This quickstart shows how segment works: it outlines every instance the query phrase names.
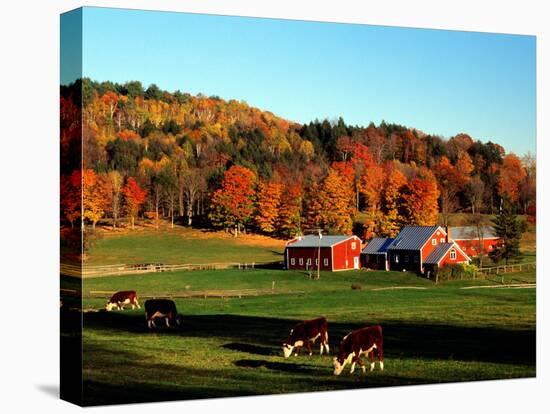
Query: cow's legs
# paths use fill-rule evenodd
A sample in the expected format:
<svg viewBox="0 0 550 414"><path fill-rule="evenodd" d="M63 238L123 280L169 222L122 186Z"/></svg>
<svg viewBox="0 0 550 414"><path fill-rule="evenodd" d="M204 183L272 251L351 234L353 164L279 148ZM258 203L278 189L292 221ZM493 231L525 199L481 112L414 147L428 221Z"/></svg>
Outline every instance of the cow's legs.
<svg viewBox="0 0 550 414"><path fill-rule="evenodd" d="M379 362L381 372L382 371L384 370L384 363L383 352L382 348L378 348L377 351Z"/></svg>
<svg viewBox="0 0 550 414"><path fill-rule="evenodd" d="M363 365L360 358L361 358L360 354L358 355L354 355L351 364L350 374L353 374L354 370L357 363L361 366L363 366Z"/></svg>
<svg viewBox="0 0 550 414"><path fill-rule="evenodd" d="M306 344L310 357L312 354L312 347L311 345L313 344L309 341L308 340Z"/></svg>
<svg viewBox="0 0 550 414"><path fill-rule="evenodd" d="M371 373L374 369L375 365L375 352L378 352L378 350L376 349L372 350L371 349L370 356L371 361L370 368Z"/></svg>
<svg viewBox="0 0 550 414"><path fill-rule="evenodd" d="M141 309L140 305L138 301L137 296L134 300L135 306L139 309Z"/></svg>
<svg viewBox="0 0 550 414"><path fill-rule="evenodd" d="M169 317L167 317L169 316L165 317L165 322L167 327L170 327L169 321Z"/></svg>

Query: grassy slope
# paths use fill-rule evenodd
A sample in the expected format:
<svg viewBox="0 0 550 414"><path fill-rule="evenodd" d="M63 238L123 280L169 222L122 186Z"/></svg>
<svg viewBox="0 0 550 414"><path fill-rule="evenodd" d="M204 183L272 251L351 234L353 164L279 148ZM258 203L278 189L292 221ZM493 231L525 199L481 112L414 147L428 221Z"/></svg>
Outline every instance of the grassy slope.
<svg viewBox="0 0 550 414"><path fill-rule="evenodd" d="M96 265L142 263L165 263L169 264L231 262L261 262L282 260L282 253L284 249L284 241L269 238L255 235L245 235L235 238L222 232L203 232L198 230L179 227L172 229L165 226L159 230L152 228L142 228L136 231L126 231L122 233L111 233L103 231L100 239L95 242L88 255L87 265Z"/></svg>
<svg viewBox="0 0 550 414"><path fill-rule="evenodd" d="M275 279L277 289L309 292L228 299L175 299L179 310L184 314L185 324L181 330L146 331L142 311L85 313L84 354L85 387L88 403L123 402L306 391L531 376L535 376L535 289L458 289L473 282L451 282L437 286L408 273L351 272L321 275L321 281L309 281L301 271L234 271L199 272L90 279L85 281L85 293L90 289L131 287L147 293L161 292L179 287L180 279L197 289L210 288L264 287ZM334 352L341 337L351 329L367 324L382 323L385 336L386 372L349 376L347 369L342 377L332 377L330 357L301 357L284 360L278 346L296 321L324 314L329 320L330 344ZM427 286L428 290L372 290L378 287L405 286ZM99 307L105 300L84 298L85 306ZM361 283L364 288L359 291L350 289L351 283Z"/></svg>

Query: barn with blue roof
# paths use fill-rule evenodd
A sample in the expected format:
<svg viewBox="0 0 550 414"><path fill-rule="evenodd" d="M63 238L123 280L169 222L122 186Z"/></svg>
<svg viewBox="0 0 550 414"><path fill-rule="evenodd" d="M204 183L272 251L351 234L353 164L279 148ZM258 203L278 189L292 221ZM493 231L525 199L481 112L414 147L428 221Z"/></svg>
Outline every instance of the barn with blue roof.
<svg viewBox="0 0 550 414"><path fill-rule="evenodd" d="M448 263L469 263L470 259L454 241L448 239L447 233L442 226L405 226L394 239L373 239L363 251L366 267L399 271L412 271L420 273L431 271ZM383 266L377 267L383 262Z"/></svg>
<svg viewBox="0 0 550 414"><path fill-rule="evenodd" d="M362 267L373 269L389 270L387 250L394 240L393 238L373 238L361 252L361 261Z"/></svg>

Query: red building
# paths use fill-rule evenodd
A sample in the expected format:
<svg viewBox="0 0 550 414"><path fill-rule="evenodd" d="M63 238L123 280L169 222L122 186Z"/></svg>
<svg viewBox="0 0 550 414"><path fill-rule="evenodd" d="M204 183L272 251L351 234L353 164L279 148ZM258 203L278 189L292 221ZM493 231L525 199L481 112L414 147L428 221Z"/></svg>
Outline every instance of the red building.
<svg viewBox="0 0 550 414"><path fill-rule="evenodd" d="M424 273L428 274L428 275L437 271L437 269L447 264L457 264L462 263L469 264L470 260L471 260L455 242L449 243L441 243L431 252L424 262Z"/></svg>
<svg viewBox="0 0 550 414"><path fill-rule="evenodd" d="M390 270L395 270L400 271L405 270L423 273L433 269L436 265L440 267L448 263L469 263L471 259L462 250L455 242L448 240L447 233L443 227L437 226L406 226L400 232L387 249L387 258Z"/></svg>
<svg viewBox="0 0 550 414"><path fill-rule="evenodd" d="M486 256L490 252L496 249L501 242L501 239L496 235L493 227L489 226L483 226L479 227L473 226L465 227L448 227L448 236L449 240L453 240L464 252L470 256Z"/></svg>
<svg viewBox="0 0 550 414"><path fill-rule="evenodd" d="M319 265L320 270L329 271L337 271L359 269L360 265L361 240L356 236L322 236L321 238L317 235L308 235L303 237L299 237L287 243L285 250L285 263L286 269L313 270L317 270Z"/></svg>

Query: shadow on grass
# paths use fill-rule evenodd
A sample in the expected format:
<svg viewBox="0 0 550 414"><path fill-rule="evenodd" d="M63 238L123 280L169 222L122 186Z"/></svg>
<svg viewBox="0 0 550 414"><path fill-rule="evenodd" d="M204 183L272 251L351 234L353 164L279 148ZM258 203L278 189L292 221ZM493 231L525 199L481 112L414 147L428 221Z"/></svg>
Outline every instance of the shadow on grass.
<svg viewBox="0 0 550 414"><path fill-rule="evenodd" d="M318 370L313 368L302 365L292 363L288 363L268 361L262 360L242 359L234 362L237 367L254 368L258 368L263 367L268 369L273 370L290 373L303 374L315 374Z"/></svg>
<svg viewBox="0 0 550 414"><path fill-rule="evenodd" d="M233 343L224 344L223 347L230 350L257 355L264 356L271 356L281 354L278 352L274 349L269 347L254 345L253 344L241 343L231 342Z"/></svg>
<svg viewBox="0 0 550 414"><path fill-rule="evenodd" d="M339 343L342 337L352 330L366 325L381 324L384 332L384 353L386 357L473 361L530 365L536 365L536 331L485 327L481 328L456 326L437 324L417 324L376 321L367 321L364 325L341 323L333 323L329 322L329 342L333 353L337 352ZM224 347L235 351L267 356L280 354L279 346L287 338L289 330L299 321L286 319L224 314L218 315L204 315L184 316L183 325L179 328L159 328L153 332L169 335L204 338L219 338L230 342ZM141 314L125 312L99 312L84 314L84 329L110 329L135 334L152 333L146 326L145 319Z"/></svg>

